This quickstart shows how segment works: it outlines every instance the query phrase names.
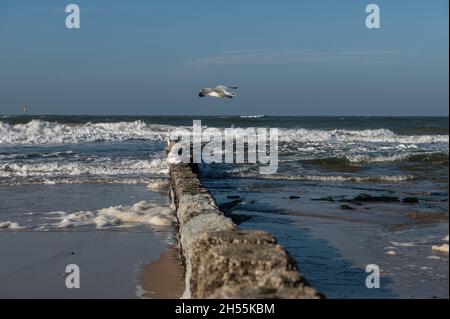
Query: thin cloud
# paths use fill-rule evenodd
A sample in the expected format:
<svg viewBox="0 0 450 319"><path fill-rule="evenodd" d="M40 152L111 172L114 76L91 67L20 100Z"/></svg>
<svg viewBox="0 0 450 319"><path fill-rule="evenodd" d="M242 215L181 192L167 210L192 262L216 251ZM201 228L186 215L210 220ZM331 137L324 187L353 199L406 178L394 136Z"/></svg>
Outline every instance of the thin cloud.
<svg viewBox="0 0 450 319"><path fill-rule="evenodd" d="M222 66L245 65L264 65L287 64L300 64L323 63L349 64L372 63L388 63L398 61L401 55L399 51L347 51L325 52L314 52L302 50L269 50L262 49L258 50L240 50L226 51L214 54L187 62L186 65L191 66Z"/></svg>

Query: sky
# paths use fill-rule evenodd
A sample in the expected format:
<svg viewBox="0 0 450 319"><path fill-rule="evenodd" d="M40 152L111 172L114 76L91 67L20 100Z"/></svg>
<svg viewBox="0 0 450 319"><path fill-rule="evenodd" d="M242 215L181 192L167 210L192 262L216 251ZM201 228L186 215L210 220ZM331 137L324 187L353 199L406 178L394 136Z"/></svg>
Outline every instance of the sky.
<svg viewBox="0 0 450 319"><path fill-rule="evenodd" d="M225 1L207 0L70 0L0 0L0 114L17 114L26 106L31 114L202 115L343 115L448 116L449 90L448 0L348 0L344 1L326 0L229 0ZM213 87L220 84L239 87L237 97L233 99L198 98L198 91L203 87ZM65 7L70 3L78 4L81 11L81 29L67 29ZM380 7L381 29L366 29L366 6L374 2Z"/></svg>

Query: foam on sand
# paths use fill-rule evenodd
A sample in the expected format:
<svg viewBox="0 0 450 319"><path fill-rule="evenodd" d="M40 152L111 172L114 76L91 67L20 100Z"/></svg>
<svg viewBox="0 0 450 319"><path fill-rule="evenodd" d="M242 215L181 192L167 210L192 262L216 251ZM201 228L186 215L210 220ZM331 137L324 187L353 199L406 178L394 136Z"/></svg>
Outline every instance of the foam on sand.
<svg viewBox="0 0 450 319"><path fill-rule="evenodd" d="M169 207L162 207L150 202L145 201L141 201L131 206L117 206L91 211L82 211L70 213L60 211L45 213L47 221L56 221L39 225L33 228L39 231L59 230L86 226L93 226L98 229L116 227L130 227L142 225L146 225L164 227L172 226L176 221L175 213L173 209ZM17 224L16 222L6 221L0 223L0 230L22 230L26 228Z"/></svg>
<svg viewBox="0 0 450 319"><path fill-rule="evenodd" d="M93 212L91 211L83 211L65 215L62 216L60 222L56 224L56 227L61 228L65 228L77 226L94 225L98 228L111 227L128 224L135 225L142 224L156 226L171 226L175 221L175 213L170 207L161 207L153 203L145 201L141 201L131 206L118 206L101 209Z"/></svg>
<svg viewBox="0 0 450 319"><path fill-rule="evenodd" d="M175 213L171 208L165 207L161 207L155 204L144 201L141 201L130 207L112 207L99 210L97 218L112 220L114 224L118 222L121 223L146 224L157 226L169 226L173 224L175 220L174 217ZM99 227L98 222L96 227Z"/></svg>
<svg viewBox="0 0 450 319"><path fill-rule="evenodd" d="M152 182L151 180L147 186L148 189L153 190L157 190L168 189L169 187L169 180L165 179L153 179Z"/></svg>

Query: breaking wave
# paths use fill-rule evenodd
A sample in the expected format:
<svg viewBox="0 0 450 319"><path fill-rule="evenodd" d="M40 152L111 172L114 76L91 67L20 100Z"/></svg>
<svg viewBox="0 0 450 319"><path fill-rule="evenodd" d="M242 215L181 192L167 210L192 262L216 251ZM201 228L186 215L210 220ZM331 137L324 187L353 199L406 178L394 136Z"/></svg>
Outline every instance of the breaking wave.
<svg viewBox="0 0 450 319"><path fill-rule="evenodd" d="M411 154L410 154L404 153L406 154L397 154L384 156L380 155L381 156L365 155L348 155L346 156L346 160L352 163L382 163L386 162L403 161L411 157Z"/></svg>
<svg viewBox="0 0 450 319"><path fill-rule="evenodd" d="M349 155L345 155L344 160L351 163L381 163L402 161L429 162L439 162L448 161L448 153L439 152L421 153L410 153L406 152L406 153L395 154L391 155L371 155L367 154Z"/></svg>
<svg viewBox="0 0 450 319"><path fill-rule="evenodd" d="M279 131L279 140L283 142L325 142L329 143L336 142L357 142L380 143L394 143L411 144L434 143L449 143L449 135L398 135L387 129L363 130L340 130L336 129L332 130L321 130L299 129L283 129Z"/></svg>
<svg viewBox="0 0 450 319"><path fill-rule="evenodd" d="M243 115L241 116L239 117L241 118L262 118L266 115Z"/></svg>
<svg viewBox="0 0 450 319"><path fill-rule="evenodd" d="M3 230L9 230L14 231L23 230L27 228L23 226L22 226L15 222L7 221L3 221L5 222L0 222L0 231Z"/></svg>
<svg viewBox="0 0 450 319"><path fill-rule="evenodd" d="M385 154L381 155L377 154L345 154L338 156L334 156L332 155L328 157L315 156L297 156L297 160L307 163L319 165L342 165L340 166L356 164L377 164L397 162L420 162L432 164L443 164L448 163L449 158L448 153L440 152L432 152L428 153L424 152L420 153L407 153L409 152L401 153L398 152L394 154Z"/></svg>
<svg viewBox="0 0 450 319"><path fill-rule="evenodd" d="M98 123L72 124L65 124L34 119L24 124L11 124L0 121L0 144L56 144L136 140L164 140L171 132L180 127L170 125L148 124L140 120L132 122ZM449 135L398 135L387 129L359 130L344 130L336 129L332 130L310 129L284 129L279 129L279 138L280 142L331 143L349 143L353 142L386 143L418 144L429 143L449 143ZM261 117L260 115L246 117Z"/></svg>
<svg viewBox="0 0 450 319"><path fill-rule="evenodd" d="M62 144L71 143L94 142L137 140L162 140L174 127L165 125L148 125L141 121L127 122L105 123L65 124L54 122L43 121L34 119L27 123L11 125L0 121L0 144Z"/></svg>
<svg viewBox="0 0 450 319"><path fill-rule="evenodd" d="M92 162L30 162L17 162L4 164L0 163L0 178L25 177L58 177L69 176L73 177L80 176L120 176L142 174L163 175L168 174L169 170L167 162L163 159L144 160L124 159L116 159L103 158Z"/></svg>
<svg viewBox="0 0 450 319"><path fill-rule="evenodd" d="M56 158L56 159L69 157L70 156L75 153L72 151L66 151L62 152L58 152L36 153L0 153L0 160L14 160L35 159L40 159L38 158L47 159Z"/></svg>
<svg viewBox="0 0 450 319"><path fill-rule="evenodd" d="M0 178L0 186L23 185L30 185L43 184L48 185L71 184L115 184L128 185L149 184L149 178L143 177L125 177L103 176L99 176L97 177L88 177L90 178L82 177L30 177L24 178L20 177L6 178ZM158 188L153 188L149 187L149 189L154 189L158 190Z"/></svg>
<svg viewBox="0 0 450 319"><path fill-rule="evenodd" d="M238 174L239 177L244 178L248 178L278 180L303 181L331 182L355 182L359 183L368 182L390 183L401 182L414 179L416 178L412 175L369 175L365 176L351 175L282 175L278 174L274 175L257 175L242 173L244 174Z"/></svg>

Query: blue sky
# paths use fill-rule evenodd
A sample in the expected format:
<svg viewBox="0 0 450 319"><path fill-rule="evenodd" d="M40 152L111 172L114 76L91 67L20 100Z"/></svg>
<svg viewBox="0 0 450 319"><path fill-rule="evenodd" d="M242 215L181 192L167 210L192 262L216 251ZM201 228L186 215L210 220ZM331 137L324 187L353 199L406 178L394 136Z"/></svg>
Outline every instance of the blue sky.
<svg viewBox="0 0 450 319"><path fill-rule="evenodd" d="M78 0L66 1L0 0L0 114L19 113L24 105L34 114L189 114L210 115L233 114L302 115L448 115L448 67L448 0L343 1L323 0L284 1L146 0ZM199 99L197 93L200 88L220 84L239 86L239 96L233 100ZM81 29L71 31L65 27L65 5L75 3L81 7ZM365 6L374 2L381 7L381 29L370 30L365 27Z"/></svg>

